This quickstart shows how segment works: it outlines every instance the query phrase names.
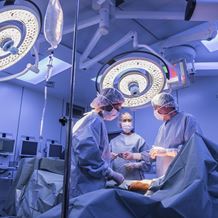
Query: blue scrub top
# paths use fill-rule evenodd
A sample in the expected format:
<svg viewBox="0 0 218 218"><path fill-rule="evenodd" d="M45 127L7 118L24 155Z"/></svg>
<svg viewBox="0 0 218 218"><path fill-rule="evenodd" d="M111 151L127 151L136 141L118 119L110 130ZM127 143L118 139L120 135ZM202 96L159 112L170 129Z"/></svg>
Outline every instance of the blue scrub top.
<svg viewBox="0 0 218 218"><path fill-rule="evenodd" d="M202 132L195 118L191 115L187 113L181 112L179 112L168 121L165 121L160 127L157 135L156 138L154 146L159 146L165 148L179 148L189 140L194 133L197 133L202 134ZM171 157L168 156L164 157L157 157L156 160L156 168L157 176L159 177L164 175L167 169L174 157Z"/></svg>

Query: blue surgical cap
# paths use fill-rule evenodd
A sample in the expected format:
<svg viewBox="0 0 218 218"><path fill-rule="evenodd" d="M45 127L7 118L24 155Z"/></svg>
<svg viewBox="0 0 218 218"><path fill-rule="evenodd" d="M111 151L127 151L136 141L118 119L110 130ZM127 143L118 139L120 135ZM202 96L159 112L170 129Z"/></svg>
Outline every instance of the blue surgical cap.
<svg viewBox="0 0 218 218"><path fill-rule="evenodd" d="M171 94L163 92L164 93L160 93L158 94L151 100L152 106L158 106L162 107L163 106L168 107L172 107L177 108L177 104L174 98Z"/></svg>
<svg viewBox="0 0 218 218"><path fill-rule="evenodd" d="M107 89L103 89L91 103L90 106L93 108L98 109L104 106L116 104L122 104L124 102L124 98L121 92L118 90L114 88L105 88Z"/></svg>

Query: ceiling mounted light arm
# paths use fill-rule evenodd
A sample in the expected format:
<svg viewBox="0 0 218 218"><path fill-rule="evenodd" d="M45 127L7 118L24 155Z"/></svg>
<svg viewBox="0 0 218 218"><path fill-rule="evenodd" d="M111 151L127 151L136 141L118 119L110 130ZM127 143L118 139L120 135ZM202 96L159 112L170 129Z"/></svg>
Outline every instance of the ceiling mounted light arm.
<svg viewBox="0 0 218 218"><path fill-rule="evenodd" d="M126 44L131 41L134 37L136 33L137 32L130 32L125 35L125 36L108 48L103 51L93 58L85 61L85 62L80 63L80 69L86 69L90 67L107 56L118 49Z"/></svg>
<svg viewBox="0 0 218 218"><path fill-rule="evenodd" d="M124 11L116 10L114 14L114 18L119 19L136 19L161 20L184 20L184 12L180 12L162 11Z"/></svg>
<svg viewBox="0 0 218 218"><path fill-rule="evenodd" d="M95 25L99 24L100 20L100 17L101 16L97 15L86 19L84 19L79 22L77 30L81 30ZM64 36L65 35L73 32L74 30L74 29L73 25L66 25L63 30L63 31L62 35ZM39 39L37 41L39 44L45 41L45 36L44 38L43 34L40 34Z"/></svg>
<svg viewBox="0 0 218 218"><path fill-rule="evenodd" d="M102 36L107 35L109 31L109 8L110 6L108 1L107 0L104 4L103 3L99 9L99 18L100 16L99 22L99 26L97 30L83 53L80 58L80 66L83 66L87 59L88 61L88 57ZM87 68L85 67L80 67L83 68Z"/></svg>
<svg viewBox="0 0 218 218"><path fill-rule="evenodd" d="M27 64L25 69L18 73L8 76L4 77L0 77L0 82L3 82L18 78L19 77L24 75L29 71L33 71L31 72L37 73L39 72L38 65L39 61L39 57L37 49L36 50L35 46L33 46L33 52L35 59L35 63L33 64L29 63Z"/></svg>
<svg viewBox="0 0 218 218"><path fill-rule="evenodd" d="M207 40L211 40L212 39L216 36L217 32L218 23L217 21L215 22L205 22L199 25L184 31L168 38L164 40L158 42L152 45L152 47L165 48L181 45L188 44L195 41Z"/></svg>
<svg viewBox="0 0 218 218"><path fill-rule="evenodd" d="M157 57L164 63L166 67L168 72L169 72L168 66L170 66L173 70L174 68L174 66L167 60L159 54L153 49L149 46L145 44L139 44L138 41L138 36L136 33L133 39L133 47L136 48L141 49L139 48L145 49L149 51Z"/></svg>
<svg viewBox="0 0 218 218"><path fill-rule="evenodd" d="M90 67L94 64L106 57L108 55L115 51L129 42L133 40L133 47L138 49L142 48L152 52L153 53L157 56L162 57L150 47L146 45L140 44L138 42L137 32L132 32L132 31L128 33L122 38L111 46L106 49L96 56L94 58L90 59L88 57L100 39L103 35L108 34L109 28L110 1L108 0L104 1L100 3L96 0L92 0L93 5L97 6L96 9L99 10L100 20L98 29L91 40L90 41L87 47L83 53L80 58L80 64L79 62L80 69L86 69ZM175 68L166 60L164 60L167 64L171 66L171 68ZM114 5L111 6L114 8Z"/></svg>
<svg viewBox="0 0 218 218"><path fill-rule="evenodd" d="M25 74L31 69L32 65L31 64L27 64L26 68L22 71L16 74L15 74L8 76L0 78L0 82L3 82L11 80L24 75Z"/></svg>
<svg viewBox="0 0 218 218"><path fill-rule="evenodd" d="M101 37L102 37L102 34L100 28L98 28L91 40L83 53L80 58L80 66L83 66L83 61L84 63L86 59L87 60L89 55L96 45ZM81 67L84 68L86 67Z"/></svg>
<svg viewBox="0 0 218 218"><path fill-rule="evenodd" d="M95 57L84 62L85 59L83 58L84 54L87 56L86 50L81 57L80 68L82 69L86 69L90 67L94 64L101 60L110 54L126 44L132 41L133 41L133 47L138 49L142 48L147 50L149 51L165 62L167 70L169 71L168 66L169 66L172 68L174 68L171 63L170 63L159 54L152 49L151 47L144 44L140 44L138 43L138 39L137 32L130 31L130 32L125 35L125 36L108 48L103 51L98 55ZM94 46L89 46L87 47L89 51L90 52L91 52L90 48L94 49ZM93 41L92 44L94 43Z"/></svg>

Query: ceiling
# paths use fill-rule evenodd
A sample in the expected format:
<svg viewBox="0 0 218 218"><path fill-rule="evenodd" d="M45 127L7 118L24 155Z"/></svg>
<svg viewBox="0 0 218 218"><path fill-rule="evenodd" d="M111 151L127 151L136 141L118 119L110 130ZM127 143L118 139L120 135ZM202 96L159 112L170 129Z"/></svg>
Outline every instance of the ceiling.
<svg viewBox="0 0 218 218"><path fill-rule="evenodd" d="M207 21L184 21L184 16L187 2L184 0L119 0L115 2L119 5L110 11L110 19L109 23L108 34L101 37L96 45L88 56L91 59L121 39L126 34L131 31L137 32L138 39L139 43L148 45L156 49L157 52L160 52L159 42L160 42L192 28L196 26L201 25ZM117 54L127 51L133 50L133 44L131 41L103 58L87 69L79 69L79 61L93 36L98 28L98 24L78 30L77 34L76 57L76 70L74 95L76 104L83 105L87 105L96 93L95 84L91 79L95 77L101 66ZM75 4L76 0L60 0L64 13L64 25L62 41L55 51L54 56L66 62L71 63L72 59L73 33L75 9ZM70 90L70 82L71 68L52 77L51 80L55 82L55 87L49 89L49 94L61 98L68 99ZM196 51L196 61L217 62L218 51L212 52L208 51L199 40L190 42L181 42L181 44L185 44L193 47ZM79 19L79 25L85 22L90 21L98 15L98 10L93 9L92 0L80 0ZM169 18L158 16L152 18L141 19L137 18L121 19L116 18L116 12L129 12L134 11L144 14L152 11L154 15L159 12L164 12L169 13ZM1 72L2 75L12 74L23 69L27 62L33 62L33 59L29 53L28 55L15 65ZM45 40L43 34L42 29L39 38L39 55L41 59L49 55L48 49L49 45ZM44 82L34 85L16 80L10 82L23 86L36 90L43 91ZM43 18L45 15L48 0L35 0L34 2L39 8ZM205 70L196 72L196 76L209 76L218 75L218 70L211 71ZM35 9L33 5L26 1L22 0L14 2L17 4L24 5ZM170 17L174 13L175 18ZM101 3L100 0L94 0Z"/></svg>

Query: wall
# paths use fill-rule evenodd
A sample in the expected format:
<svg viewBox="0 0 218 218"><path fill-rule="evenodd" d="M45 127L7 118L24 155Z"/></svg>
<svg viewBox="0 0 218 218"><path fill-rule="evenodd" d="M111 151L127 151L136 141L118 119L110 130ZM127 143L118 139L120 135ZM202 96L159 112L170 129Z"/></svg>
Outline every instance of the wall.
<svg viewBox="0 0 218 218"><path fill-rule="evenodd" d="M218 77L200 77L194 82L190 88L183 89L178 92L178 97L180 109L192 114L196 117L203 131L204 135L213 141L218 143L217 125L218 125Z"/></svg>
<svg viewBox="0 0 218 218"><path fill-rule="evenodd" d="M23 136L27 136L35 138L35 140L39 141L40 123L41 119L44 100L43 93L40 93L27 88L25 88L7 83L0 83L0 100L1 104L0 111L0 132L8 133L12 134L12 138L16 139L15 146L15 153L17 156L20 152L21 143L21 139ZM44 146L47 139L57 140L60 143L65 143L66 138L64 132L65 131L58 121L62 115L64 110L63 106L66 104L63 101L57 98L49 96L48 98L45 116L44 122L43 135L43 139L42 146ZM4 156L3 160L6 160ZM2 160L0 158L0 163Z"/></svg>

